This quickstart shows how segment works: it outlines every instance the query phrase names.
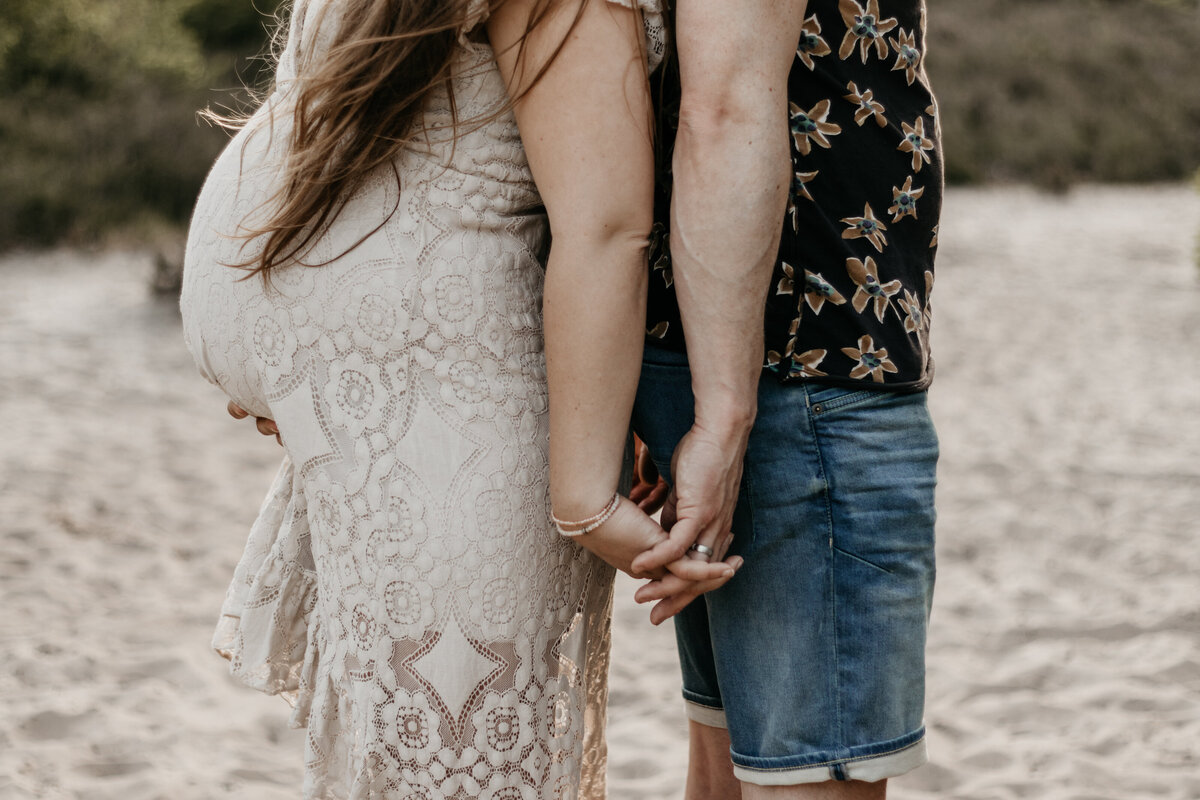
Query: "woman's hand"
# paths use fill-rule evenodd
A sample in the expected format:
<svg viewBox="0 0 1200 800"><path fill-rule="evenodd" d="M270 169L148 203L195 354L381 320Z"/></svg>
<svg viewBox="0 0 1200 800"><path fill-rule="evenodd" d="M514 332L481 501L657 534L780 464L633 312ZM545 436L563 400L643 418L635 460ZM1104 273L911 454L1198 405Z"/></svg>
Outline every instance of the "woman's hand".
<svg viewBox="0 0 1200 800"><path fill-rule="evenodd" d="M278 444L282 445L280 432L274 420L263 417L255 417L255 422L257 430L264 436L274 436ZM227 412L236 419L243 419L250 415L249 413L231 400L227 405Z"/></svg>
<svg viewBox="0 0 1200 800"><path fill-rule="evenodd" d="M635 436L634 482L629 496L646 514L651 515L662 508L669 492L670 487L661 476L650 455L649 449L641 440Z"/></svg>
<svg viewBox="0 0 1200 800"><path fill-rule="evenodd" d="M617 509L605 523L593 531L572 538L579 545L611 565L635 578L652 578L653 598L662 601L652 610L651 621L656 625L672 616L701 594L720 587L733 577L743 560L736 556L724 561L716 560L712 562L683 558L647 573L633 571L632 564L634 558L667 538L663 529L630 499L622 497ZM639 599L647 586L638 592Z"/></svg>
<svg viewBox="0 0 1200 800"><path fill-rule="evenodd" d="M661 578L652 580L642 586L635 592L634 599L640 604L658 601L651 610L650 620L652 624L657 625L675 615L702 594L723 586L733 575L723 576L709 580L688 580L669 572ZM745 561L739 556L732 557L716 564L728 564L736 572ZM685 558L668 566L673 568L682 564L709 563L696 559Z"/></svg>

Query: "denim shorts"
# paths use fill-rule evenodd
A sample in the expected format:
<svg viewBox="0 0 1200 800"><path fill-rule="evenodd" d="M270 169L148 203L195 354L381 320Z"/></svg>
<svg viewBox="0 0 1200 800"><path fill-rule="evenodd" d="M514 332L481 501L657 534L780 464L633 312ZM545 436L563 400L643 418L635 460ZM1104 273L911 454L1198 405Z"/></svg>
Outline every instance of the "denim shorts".
<svg viewBox="0 0 1200 800"><path fill-rule="evenodd" d="M675 618L688 716L698 723L728 729L735 773L740 780L761 785L788 785L829 780L879 780L905 773L926 761L923 720L925 641L934 581L934 494L938 444L923 392L903 393L814 384L782 385L766 374L759 386L757 420L750 435L731 551L744 557L745 565L729 584L696 600ZM693 399L686 355L648 347L634 411L634 426L665 478L674 447L693 423Z"/></svg>

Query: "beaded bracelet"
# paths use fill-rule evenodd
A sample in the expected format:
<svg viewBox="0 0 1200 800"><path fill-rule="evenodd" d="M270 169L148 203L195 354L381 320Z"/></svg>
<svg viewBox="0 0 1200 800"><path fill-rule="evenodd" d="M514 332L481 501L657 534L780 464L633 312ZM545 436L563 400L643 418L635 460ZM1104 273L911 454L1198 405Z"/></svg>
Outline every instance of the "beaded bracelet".
<svg viewBox="0 0 1200 800"><path fill-rule="evenodd" d="M566 537L573 538L587 534L603 525L616 511L620 503L621 495L615 491L613 497L600 512L582 520L569 522L560 519L551 512L551 518L559 534Z"/></svg>

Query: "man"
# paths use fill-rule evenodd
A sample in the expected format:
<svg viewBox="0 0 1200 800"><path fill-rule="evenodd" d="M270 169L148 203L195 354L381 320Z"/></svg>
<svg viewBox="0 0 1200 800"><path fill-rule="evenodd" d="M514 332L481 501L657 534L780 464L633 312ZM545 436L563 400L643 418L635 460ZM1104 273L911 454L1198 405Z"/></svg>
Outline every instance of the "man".
<svg viewBox="0 0 1200 800"><path fill-rule="evenodd" d="M723 557L728 531L745 564L735 580L680 610L695 595L670 576L639 589L639 601L660 600L651 617L656 623L678 611L676 626L690 726L688 798L884 798L887 779L924 763L923 654L933 579L933 495L938 444L924 402L932 371L928 344L929 305L942 179L935 104L923 69L924 0L678 0L675 23L680 89L663 82L663 118L679 100L672 173L663 177L657 241L652 242L648 341L633 424L661 471L674 479L662 517L671 537L634 561L635 569L655 569L687 552L694 557Z"/></svg>

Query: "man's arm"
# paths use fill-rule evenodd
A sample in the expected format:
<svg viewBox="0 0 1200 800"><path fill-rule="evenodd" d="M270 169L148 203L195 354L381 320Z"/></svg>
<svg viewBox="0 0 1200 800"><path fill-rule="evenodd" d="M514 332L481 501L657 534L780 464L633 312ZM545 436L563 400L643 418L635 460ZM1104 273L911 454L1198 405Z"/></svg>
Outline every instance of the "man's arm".
<svg viewBox="0 0 1200 800"><path fill-rule="evenodd" d="M676 519L670 538L634 563L644 570L680 557L694 541L718 550L730 528L740 480L744 452L756 411L757 386L763 363L763 316L766 295L776 257L791 175L786 81L793 62L806 8L806 0L679 0L676 29L682 88L680 122L674 153L670 243L674 276L693 378L696 415L694 426L674 454L675 491L664 512L664 522Z"/></svg>

